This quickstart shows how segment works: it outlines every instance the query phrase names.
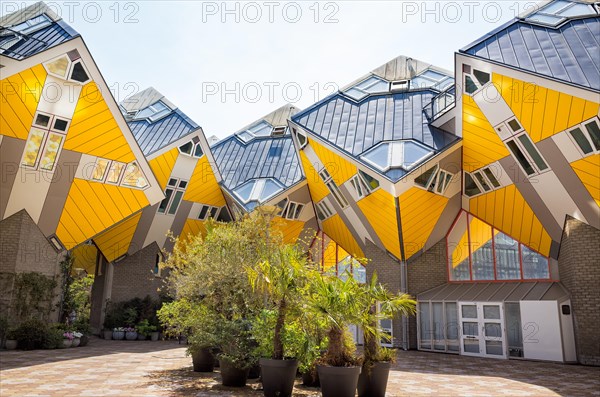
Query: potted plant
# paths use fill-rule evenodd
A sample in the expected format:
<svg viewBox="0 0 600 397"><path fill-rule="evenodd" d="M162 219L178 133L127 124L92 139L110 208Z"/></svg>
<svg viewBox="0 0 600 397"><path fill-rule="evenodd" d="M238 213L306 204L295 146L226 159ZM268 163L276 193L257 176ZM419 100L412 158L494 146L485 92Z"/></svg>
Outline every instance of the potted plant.
<svg viewBox="0 0 600 397"><path fill-rule="evenodd" d="M55 324L51 324L48 328L47 332L44 338L44 341L42 347L45 349L55 349L63 347L64 333L65 332L64 328L64 324L59 323Z"/></svg>
<svg viewBox="0 0 600 397"><path fill-rule="evenodd" d="M257 359L255 353L256 349L252 341L250 325L248 321L243 319L229 320L221 317L216 323L218 347L222 350L217 357L219 359L222 382L223 386L236 387L242 387L246 385L250 368L257 363Z"/></svg>
<svg viewBox="0 0 600 397"><path fill-rule="evenodd" d="M268 259L255 266L247 266L248 276L253 289L266 294L276 313L276 319L272 336L272 352L269 358L260 358L264 393L265 397L291 396L298 365L298 359L285 359L291 356L285 349L283 336L289 314L299 306L303 299L302 292L307 282L309 272L307 262L304 256L294 245L280 245Z"/></svg>
<svg viewBox="0 0 600 397"><path fill-rule="evenodd" d="M125 335L125 339L128 340L137 340L138 335L135 328L131 327L126 327L125 329L124 327Z"/></svg>
<svg viewBox="0 0 600 397"><path fill-rule="evenodd" d="M81 337L84 335L82 333L77 331L74 331L72 332L73 338L71 347L76 347L80 346L81 341Z"/></svg>
<svg viewBox="0 0 600 397"><path fill-rule="evenodd" d="M112 339L115 340L121 340L125 339L125 335L126 329L123 327L117 327L113 329L112 334Z"/></svg>
<svg viewBox="0 0 600 397"><path fill-rule="evenodd" d="M327 349L317 366L323 397L355 397L359 374L361 370L360 361L354 354L355 346L347 328L352 324L360 324L362 320L361 311L364 292L358 282L350 275L343 279L328 275L320 275L312 278L308 300L308 305L316 314L321 316L326 325L328 342Z"/></svg>
<svg viewBox="0 0 600 397"><path fill-rule="evenodd" d="M71 347L74 339L74 337L73 333L69 331L65 331L63 334L63 343L62 347L64 348L68 348Z"/></svg>
<svg viewBox="0 0 600 397"><path fill-rule="evenodd" d="M397 315L413 315L416 310L416 303L408 294L393 294L378 282L377 275L373 274L371 281L363 286L364 305L362 310L363 320L362 326L364 335L364 350L362 371L359 378L358 397L385 397L391 364L395 361L396 354L395 350L383 348L380 344L382 340L389 339L389 335L381 331L380 320L391 319Z"/></svg>
<svg viewBox="0 0 600 397"><path fill-rule="evenodd" d="M149 337L151 333L156 331L156 326L152 325L150 325L148 320L146 319L145 319L139 323L136 327L136 330L138 334L138 340L145 340Z"/></svg>
<svg viewBox="0 0 600 397"><path fill-rule="evenodd" d="M17 340L19 348L26 350L38 349L42 347L45 337L48 332L48 324L38 319L30 319L23 322L16 328L11 336Z"/></svg>
<svg viewBox="0 0 600 397"><path fill-rule="evenodd" d="M18 342L15 328L8 328L6 332L4 347L8 350L14 350L18 347Z"/></svg>

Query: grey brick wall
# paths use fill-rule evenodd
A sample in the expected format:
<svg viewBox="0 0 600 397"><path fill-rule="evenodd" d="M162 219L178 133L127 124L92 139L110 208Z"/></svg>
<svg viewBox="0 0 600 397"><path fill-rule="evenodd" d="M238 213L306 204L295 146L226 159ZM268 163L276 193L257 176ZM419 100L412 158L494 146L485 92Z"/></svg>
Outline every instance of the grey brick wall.
<svg viewBox="0 0 600 397"><path fill-rule="evenodd" d="M164 283L164 277L158 277L154 275L153 270L155 266L156 256L161 251L155 242L145 248L117 263L112 265L113 271L111 297L111 301L118 302L129 300L136 297L144 298L148 295L154 299L159 299L159 289L163 287Z"/></svg>
<svg viewBox="0 0 600 397"><path fill-rule="evenodd" d="M576 339L578 361L583 364L600 366L600 234L600 230L588 225L573 218L568 217L564 228L558 261L560 280L570 292Z"/></svg>

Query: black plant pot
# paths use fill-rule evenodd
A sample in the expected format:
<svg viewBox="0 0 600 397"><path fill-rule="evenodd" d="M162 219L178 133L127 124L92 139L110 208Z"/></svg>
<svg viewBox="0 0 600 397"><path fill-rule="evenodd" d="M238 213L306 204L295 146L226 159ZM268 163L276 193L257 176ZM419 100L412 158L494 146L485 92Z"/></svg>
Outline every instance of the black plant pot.
<svg viewBox="0 0 600 397"><path fill-rule="evenodd" d="M202 348L192 353L193 371L196 372L213 372L214 368L215 358L210 348Z"/></svg>
<svg viewBox="0 0 600 397"><path fill-rule="evenodd" d="M264 358L259 360L262 373L262 381L265 397L290 397L292 395L298 364L298 360L282 360L266 359Z"/></svg>
<svg viewBox="0 0 600 397"><path fill-rule="evenodd" d="M220 364L222 383L223 386L236 387L245 387L249 372L249 368L247 369L242 369L236 368L233 364L226 360L220 360Z"/></svg>
<svg viewBox="0 0 600 397"><path fill-rule="evenodd" d="M390 362L378 362L373 364L370 368L363 368L358 381L358 397L385 397L391 364Z"/></svg>
<svg viewBox="0 0 600 397"><path fill-rule="evenodd" d="M86 335L82 335L80 338L80 347L86 346L89 342L89 337Z"/></svg>
<svg viewBox="0 0 600 397"><path fill-rule="evenodd" d="M248 376L248 379L259 379L261 375L261 368L259 364L257 363L251 367L250 368Z"/></svg>
<svg viewBox="0 0 600 397"><path fill-rule="evenodd" d="M302 377L303 385L309 387L320 387L320 382L318 374L319 373L315 370L316 371L309 371L305 373L302 374Z"/></svg>
<svg viewBox="0 0 600 397"><path fill-rule="evenodd" d="M358 380L361 370L360 366L346 367L318 366L318 373L320 381L322 394L323 397L355 397Z"/></svg>

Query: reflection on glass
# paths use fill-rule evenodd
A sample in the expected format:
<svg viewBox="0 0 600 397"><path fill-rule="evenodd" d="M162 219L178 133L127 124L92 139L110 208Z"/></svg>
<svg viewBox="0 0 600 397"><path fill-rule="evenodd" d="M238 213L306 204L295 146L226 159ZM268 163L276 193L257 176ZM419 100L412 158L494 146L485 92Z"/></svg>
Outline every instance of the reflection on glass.
<svg viewBox="0 0 600 397"><path fill-rule="evenodd" d="M33 129L30 134L26 144L25 153L22 163L24 166L34 167L36 163L45 133L44 131L37 130Z"/></svg>
<svg viewBox="0 0 600 397"><path fill-rule="evenodd" d="M430 315L430 307L429 303L419 303L420 332L420 347L423 349L431 349L431 340Z"/></svg>
<svg viewBox="0 0 600 397"><path fill-rule="evenodd" d="M500 319L500 307L497 305L484 305L483 307L483 311L484 319Z"/></svg>
<svg viewBox="0 0 600 397"><path fill-rule="evenodd" d="M462 305L462 317L465 318L476 318L478 317L477 312L477 306L475 305Z"/></svg>
<svg viewBox="0 0 600 397"><path fill-rule="evenodd" d="M500 341L487 340L485 341L486 347L486 354L493 355L498 355L502 356L503 355L503 351L502 342Z"/></svg>
<svg viewBox="0 0 600 397"><path fill-rule="evenodd" d="M548 266L548 259L524 245L521 246L523 269L523 279L546 279L550 278Z"/></svg>
<svg viewBox="0 0 600 397"><path fill-rule="evenodd" d="M45 150L40 162L41 169L50 171L54 169L54 165L55 165L60 148L65 136L57 134L51 133L50 134L45 146Z"/></svg>
<svg viewBox="0 0 600 397"><path fill-rule="evenodd" d="M478 353L480 352L479 345L479 340L477 339L464 339L463 343L464 347L464 351L467 353Z"/></svg>
<svg viewBox="0 0 600 397"><path fill-rule="evenodd" d="M505 234L498 231L494 237L495 245L496 269L498 280L520 279L520 266L518 248L518 242Z"/></svg>
<svg viewBox="0 0 600 397"><path fill-rule="evenodd" d="M434 350L445 350L444 322L443 319L443 303L439 302L432 303L433 324L433 328Z"/></svg>
<svg viewBox="0 0 600 397"><path fill-rule="evenodd" d="M121 173L125 165L124 163L114 162L113 162L109 171L106 182L111 183L118 183Z"/></svg>
<svg viewBox="0 0 600 397"><path fill-rule="evenodd" d="M446 322L445 326L447 343L447 347L449 351L459 351L459 346L458 341L459 329L457 315L457 310L456 303L452 302L447 302L449 303L445 303L445 308Z"/></svg>
<svg viewBox="0 0 600 397"><path fill-rule="evenodd" d="M97 159L96 163L92 177L92 179L100 181L104 179L104 176L109 163L109 160L103 159Z"/></svg>
<svg viewBox="0 0 600 397"><path fill-rule="evenodd" d="M494 280L494 265L492 243L492 227L475 217L469 217L470 222L470 232L472 268L472 274L473 280Z"/></svg>
<svg viewBox="0 0 600 397"><path fill-rule="evenodd" d="M142 172L141 168L134 161L127 166L123 180L122 185L133 187L142 188L148 186L148 183Z"/></svg>
<svg viewBox="0 0 600 397"><path fill-rule="evenodd" d="M448 236L447 242L448 244L448 252L450 275L450 279L453 281L470 280L469 269L469 251L467 225L467 214L462 212Z"/></svg>
<svg viewBox="0 0 600 397"><path fill-rule="evenodd" d="M484 326L485 337L496 337L500 338L502 337L502 333L501 326L499 323L485 323Z"/></svg>

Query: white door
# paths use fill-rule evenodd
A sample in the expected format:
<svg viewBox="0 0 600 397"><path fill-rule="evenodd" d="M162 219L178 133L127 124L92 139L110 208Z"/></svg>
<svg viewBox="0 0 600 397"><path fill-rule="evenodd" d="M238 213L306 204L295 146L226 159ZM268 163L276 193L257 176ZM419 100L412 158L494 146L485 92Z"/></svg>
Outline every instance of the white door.
<svg viewBox="0 0 600 397"><path fill-rule="evenodd" d="M481 357L502 358L507 358L507 354L504 319L504 309L502 303L480 302L459 302L459 315L461 327L460 344L460 348L461 354Z"/></svg>

